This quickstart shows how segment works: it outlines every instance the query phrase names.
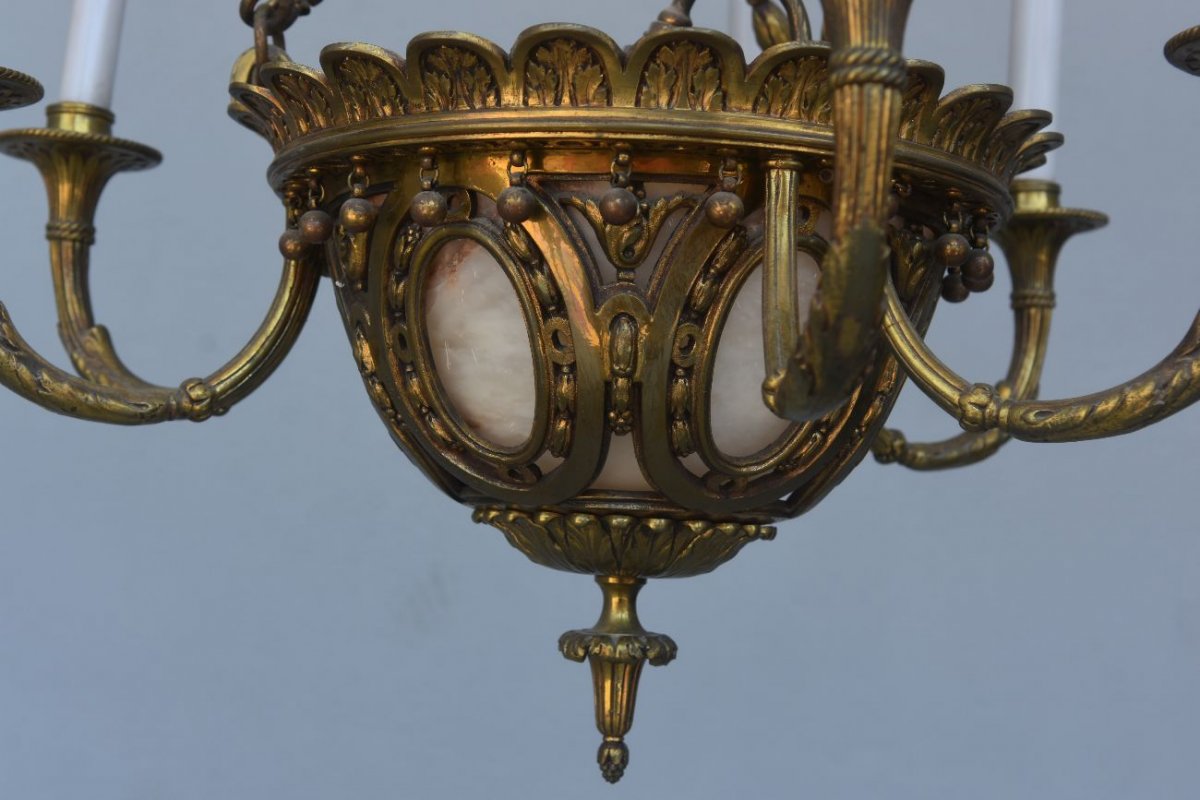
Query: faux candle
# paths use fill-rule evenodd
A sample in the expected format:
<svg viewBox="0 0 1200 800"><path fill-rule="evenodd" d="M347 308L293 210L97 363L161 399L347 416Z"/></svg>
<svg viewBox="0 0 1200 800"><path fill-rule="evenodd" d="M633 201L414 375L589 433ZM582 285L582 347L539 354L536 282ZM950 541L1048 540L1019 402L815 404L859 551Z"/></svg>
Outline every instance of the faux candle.
<svg viewBox="0 0 1200 800"><path fill-rule="evenodd" d="M126 0L75 0L70 24L60 100L85 103L107 109L111 107L115 72Z"/></svg>
<svg viewBox="0 0 1200 800"><path fill-rule="evenodd" d="M1053 113L1057 110L1063 19L1062 0L1014 0L1011 47L1010 80L1015 96L1014 107L1046 110ZM1026 177L1049 179L1054 175L1049 161L1045 166L1025 174Z"/></svg>

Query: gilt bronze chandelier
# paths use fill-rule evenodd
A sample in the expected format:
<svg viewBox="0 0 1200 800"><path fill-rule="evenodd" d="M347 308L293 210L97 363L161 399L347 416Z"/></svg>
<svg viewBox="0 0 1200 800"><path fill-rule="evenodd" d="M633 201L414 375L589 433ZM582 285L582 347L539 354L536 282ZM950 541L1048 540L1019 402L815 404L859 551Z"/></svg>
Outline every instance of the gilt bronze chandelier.
<svg viewBox="0 0 1200 800"><path fill-rule="evenodd" d="M528 28L508 50L468 33L431 33L413 38L403 55L363 43L330 45L315 70L287 58L283 33L320 0L242 0L240 13L254 31L254 45L233 67L230 114L275 149L267 178L284 205L283 279L259 331L224 368L176 387L150 385L127 369L90 307L87 261L100 194L113 175L157 165L156 150L112 136L113 116L98 102L65 101L49 107L47 128L0 132L0 151L35 163L48 187L50 259L60 333L74 372L58 368L31 349L0 305L0 382L48 410L87 420L130 425L219 417L252 392L283 360L302 329L322 277L330 280L368 396L394 441L429 479L537 564L596 577L604 599L597 624L560 637L562 655L591 665L602 775L613 783L623 776L641 669L675 659L675 642L641 627L635 599L647 579L707 573L817 504L868 455L923 471L960 467L987 459L1009 440L1063 442L1121 435L1151 424L1200 400L1200 316L1166 360L1127 383L1086 397L1043 401L1038 394L1054 303L1056 258L1069 237L1105 225L1102 213L1064 208L1055 182L1024 176L1064 142L1045 111L1016 109L1006 86L972 85L944 93L942 68L901 55L910 0L824 0L825 32L816 37L800 0L749 0L762 55L749 59L729 35L691 26L691 0L677 0L628 48L595 29L556 23ZM992 241L1004 250L1013 285L1014 343L1008 375L996 385L965 380L932 353L923 340L939 300L962 302L992 287ZM965 430L944 442L916 443L884 425L904 383L910 379ZM500 387L481 386L455 355L481 332L474 318L485 311L507 316ZM42 88L26 75L0 69L0 109L37 102ZM1168 41L1165 55L1178 68L1200 75L1200 27ZM723 347L743 362L747 346L763 360L733 385L717 380ZM470 314L455 304L456 292L476 292ZM757 330L742 337L748 301Z"/></svg>

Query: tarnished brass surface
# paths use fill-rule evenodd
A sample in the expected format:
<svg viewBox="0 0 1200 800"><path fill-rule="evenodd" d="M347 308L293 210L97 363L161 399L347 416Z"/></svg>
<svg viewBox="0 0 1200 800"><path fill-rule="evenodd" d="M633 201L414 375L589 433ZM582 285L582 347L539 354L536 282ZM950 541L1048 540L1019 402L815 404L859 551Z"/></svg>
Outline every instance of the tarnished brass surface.
<svg viewBox="0 0 1200 800"><path fill-rule="evenodd" d="M1110 389L1082 397L1053 401L1008 399L990 384L970 384L945 365L925 346L920 335L908 321L894 288L889 286L884 330L893 351L911 378L932 399L960 422L965 430L978 432L995 430L1021 440L1036 442L1065 442L1109 437L1130 433L1180 411L1200 399L1200 314L1194 321L1180 344L1159 364L1130 381Z"/></svg>
<svg viewBox="0 0 1200 800"><path fill-rule="evenodd" d="M1200 25L1181 32L1168 41L1164 48L1164 53L1171 64L1184 71L1194 75L1200 75Z"/></svg>
<svg viewBox="0 0 1200 800"><path fill-rule="evenodd" d="M721 453L711 439L707 386L728 307L771 241L763 226L779 221L778 201L804 216L796 246L822 255L833 245L814 233L819 218L833 215L835 187L829 180L836 153L829 45L797 43L778 45L747 72L738 47L723 34L683 28L657 29L625 52L591 28L538 26L522 35L508 56L478 37L445 33L415 38L405 59L367 45L334 45L323 52L324 73L280 61L262 67L264 86L234 85L235 113L280 149L270 178L280 187L316 176L331 214L343 200L350 164L362 164L381 212L373 229L330 244L338 297L365 381L394 438L448 493L469 504L622 513L700 514L715 520L764 522L801 513L858 462L894 399L897 375L885 356L875 354L834 410L813 422L798 424L760 455L733 459ZM526 446L509 453L478 440L445 397L428 354L423 299L429 264L440 248L460 239L478 243L498 261L521 298L539 378L535 431ZM1012 94L1003 87L969 87L939 100L942 73L931 64L906 62L895 175L870 180L884 189L869 213L846 200L846 215L882 216L894 176L908 187L903 216L911 228L941 230L949 193L1003 217L1012 211L1007 181L1060 140L1039 132L1049 117L1037 111L1006 114ZM619 152L630 153L633 188L649 192L643 211L623 226L602 219L599 194L580 190L579 181L608 181ZM614 493L590 490L612 437L633 435L651 491ZM522 179L537 201L537 210L521 224L506 223L490 209L510 183L509 160L514 151L523 158ZM437 185L461 210L431 228L415 223L408 210L433 170L421 167L423 157L436 162ZM748 216L729 231L712 225L701 211L731 165ZM841 264L855 241L875 274L886 248L875 234L855 233L837 253ZM765 180L782 156L795 177L768 205ZM825 296L854 288L825 259ZM926 304L936 287L916 279L905 299L913 309ZM858 345L849 327L833 337L816 323L830 347ZM618 280L603 279L594 264L614 263ZM589 226L602 247L592 251L580 224ZM783 324L773 312L765 329Z"/></svg>
<svg viewBox="0 0 1200 800"><path fill-rule="evenodd" d="M771 336L767 340L767 376L762 388L765 402L777 415L799 421L812 421L842 406L852 388L861 382L875 347L886 267L885 210L892 183L895 142L900 132L903 94L909 83L908 68L900 53L911 0L823 0L826 28L833 43L828 79L833 91L833 114L835 131L833 217L833 242L823 263L820 285L802 332L788 316L793 304L794 285L777 274L795 274L793 255L765 262L764 326L786 332L780 341ZM767 209L767 235L770 240L774 224L792 225L795 217L781 206ZM776 289L790 293L783 300Z"/></svg>
<svg viewBox="0 0 1200 800"><path fill-rule="evenodd" d="M692 576L709 572L734 557L741 548L752 541L774 539L775 527L750 523L717 523L703 519L681 520L664 517L611 514L564 513L551 511L529 512L515 509L479 508L473 516L477 522L490 524L503 532L510 543L536 563L562 570L597 575L664 578Z"/></svg>

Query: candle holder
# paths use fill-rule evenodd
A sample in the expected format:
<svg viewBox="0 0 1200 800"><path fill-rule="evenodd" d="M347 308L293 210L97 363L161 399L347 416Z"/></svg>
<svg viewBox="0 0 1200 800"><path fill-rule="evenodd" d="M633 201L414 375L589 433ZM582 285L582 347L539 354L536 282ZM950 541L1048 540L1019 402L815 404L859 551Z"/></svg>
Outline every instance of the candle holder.
<svg viewBox="0 0 1200 800"><path fill-rule="evenodd" d="M302 66L267 44L314 3L242 3L257 44L235 67L230 115L264 137L276 152L267 177L284 205L284 278L260 332L224 369L171 390L145 383L124 367L88 304L87 261L96 202L113 173L157 164L154 150L110 137L112 115L78 104L51 107L49 128L0 134L0 150L35 162L49 189L51 257L63 341L79 376L68 375L30 350L0 306L0 382L34 402L71 416L123 424L210 418L247 396L287 354L308 312L320 274L329 276L367 393L393 440L440 490L467 506L537 564L595 576L604 594L603 614L592 628L562 635L562 654L591 664L603 777L614 782L624 774L639 678L645 663L666 664L677 654L674 641L641 627L635 599L646 579L708 573L822 500L874 448L877 457L924 469L964 465L992 455L1008 438L1060 442L1126 433L1180 410L1200 397L1200 323L1161 366L1113 390L1066 402L1035 400L1046 349L1057 253L1069 236L1105 224L1103 214L1060 209L1056 183L1013 180L1062 143L1045 111L1013 110L1010 89L976 84L945 94L939 66L901 57L908 0L824 0L829 43L812 41L802 2L752 1L763 54L750 64L731 37L690 27L691 2L676 0L629 49L588 27L548 24L527 29L508 52L480 37L449 32L418 36L402 56L365 44L331 45L321 53L321 71ZM922 341L940 297L958 303L991 287L993 233L1009 255L1017 331L1010 374L999 386L968 384L940 363ZM718 434L719 350L729 344L738 297L761 279L762 403L776 416L755 430L762 443L732 447ZM437 353L471 336L504 340L532 370L524 406L497 399L518 377L468 389ZM908 376L969 431L946 444L912 445L883 426ZM512 309L511 334L491 335L468 313L438 304L439 281L500 287L485 306ZM1191 70L1198 35L1195 28L1172 41L1171 60ZM816 291L801 286L806 269L820 280ZM762 411L758 397L738 417Z"/></svg>
<svg viewBox="0 0 1200 800"><path fill-rule="evenodd" d="M72 375L43 358L21 337L4 305L0 302L0 382L47 409L83 419L131 426L180 419L201 421L223 413L258 386L279 365L300 332L314 298L319 274L306 257L286 260L279 290L262 326L242 351L211 377L186 379L177 389L145 382L122 363L105 328L94 322L89 285L89 253L94 240L94 215L104 187L116 173L148 169L161 162L161 155L150 147L110 136L114 117L105 109L81 103L61 103L48 107L48 127L0 132L0 152L34 163L45 181L50 211L46 228L61 340L79 376Z"/></svg>

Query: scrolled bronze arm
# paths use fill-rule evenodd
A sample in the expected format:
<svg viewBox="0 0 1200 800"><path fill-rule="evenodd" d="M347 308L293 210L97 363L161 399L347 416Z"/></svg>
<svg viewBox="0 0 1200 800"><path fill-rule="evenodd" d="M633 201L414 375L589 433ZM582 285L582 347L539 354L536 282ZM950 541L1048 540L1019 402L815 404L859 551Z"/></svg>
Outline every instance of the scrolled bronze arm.
<svg viewBox="0 0 1200 800"><path fill-rule="evenodd" d="M1047 401L1004 398L993 386L969 383L944 364L930 351L906 316L894 286L889 282L886 293L885 335L894 353L914 382L941 407L957 419L965 430L973 432L996 431L1020 440L1035 442L1062 442L1105 438L1133 432L1178 412L1200 400L1200 315L1195 319L1182 341L1165 360L1132 380L1102 392L1071 399Z"/></svg>
<svg viewBox="0 0 1200 800"><path fill-rule="evenodd" d="M285 260L280 284L264 322L243 349L224 366L206 378L189 379L178 388L157 386L140 379L121 362L105 329L95 323L90 300L89 257L94 235L93 221L99 197L108 180L118 172L152 167L162 158L153 149L109 136L112 116L101 109L77 104L60 104L49 109L50 127L0 133L0 152L34 162L45 179L50 208L47 230L60 336L80 378L58 368L31 348L15 327L6 309L0 303L0 382L18 394L51 411L83 419L117 424L136 425L179 419L201 421L223 413L258 387L278 366L294 344L312 306L321 271L315 248L305 258Z"/></svg>
<svg viewBox="0 0 1200 800"><path fill-rule="evenodd" d="M1004 400L1031 400L1036 397L1044 366L1055 299L1054 279L1060 250L1072 235L1102 227L1108 218L1096 212L1062 208L1059 203L1059 185L1047 181L1019 180L1012 187L1017 212L996 237L1005 252L1013 286L1011 301L1014 318L1014 340L1011 360L1004 380L996 386L997 395ZM1010 439L1008 435L996 429L980 432L965 432L944 441L911 444L901 432L889 429L881 433L873 448L877 460L884 463L897 463L916 470L929 471L967 466L990 458Z"/></svg>
<svg viewBox="0 0 1200 800"><path fill-rule="evenodd" d="M252 339L235 358L207 378L186 380L178 389L156 386L110 374L105 382L76 377L52 365L29 346L17 331L6 308L0 302L0 382L19 395L51 411L86 420L127 425L140 425L180 419L200 421L222 414L260 385L279 365L298 336L314 299L319 271L313 264L288 260L276 298L267 317Z"/></svg>
<svg viewBox="0 0 1200 800"><path fill-rule="evenodd" d="M996 434L1033 442L1061 442L1105 438L1133 432L1176 413L1200 400L1200 313L1179 344L1162 362L1135 378L1110 389L1078 398L1046 401L1004 395L995 387L967 382L934 356L906 316L894 286L888 283L886 297L886 310L883 328L890 347L911 378L934 401L956 418L967 432ZM1200 76L1200 27L1193 27L1172 38L1163 49L1171 65ZM1057 247L1041 247L1057 256Z"/></svg>
<svg viewBox="0 0 1200 800"><path fill-rule="evenodd" d="M823 264L819 290L805 321L797 308L795 231L799 206L794 190L800 164L783 159L768 165L766 250L764 266L764 345L768 376L763 385L764 402L779 416L799 421L814 420L840 407L862 375L876 344L886 270L887 249L884 220L891 183L895 144L899 134L901 98L908 74L901 50L911 0L824 0L825 22L834 47L830 62L830 82L834 86L835 170L833 244Z"/></svg>

